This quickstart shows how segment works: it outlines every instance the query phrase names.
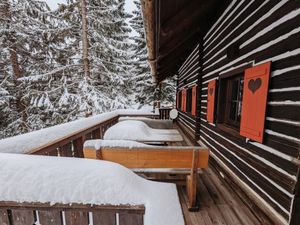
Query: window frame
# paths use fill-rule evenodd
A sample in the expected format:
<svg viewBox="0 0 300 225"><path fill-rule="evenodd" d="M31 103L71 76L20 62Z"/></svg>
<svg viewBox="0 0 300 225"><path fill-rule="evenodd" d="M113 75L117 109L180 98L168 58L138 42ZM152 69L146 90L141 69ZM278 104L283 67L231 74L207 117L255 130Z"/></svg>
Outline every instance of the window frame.
<svg viewBox="0 0 300 225"><path fill-rule="evenodd" d="M225 92L226 97L229 96L227 86L225 91L224 90L224 84L225 80L239 76L239 77L243 76L244 77L245 70L252 67L254 65L251 63L245 65L227 72L220 75L219 76L218 95L217 99L216 118L216 127L220 129L237 137L243 137L239 134L240 130L240 122L239 124L235 126L229 124L225 122L225 117L224 112L229 113L228 105L222 96ZM242 102L242 97L241 100Z"/></svg>

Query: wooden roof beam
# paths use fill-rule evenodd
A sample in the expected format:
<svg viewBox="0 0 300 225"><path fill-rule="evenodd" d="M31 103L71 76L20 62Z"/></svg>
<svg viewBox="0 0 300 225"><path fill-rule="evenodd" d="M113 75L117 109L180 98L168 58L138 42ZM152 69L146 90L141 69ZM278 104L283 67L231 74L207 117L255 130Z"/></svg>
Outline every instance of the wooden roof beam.
<svg viewBox="0 0 300 225"><path fill-rule="evenodd" d="M156 0L141 0L144 24L146 32L147 47L148 55L148 60L150 64L151 68L151 72L154 82L156 82L156 77L157 63L156 59L157 53L156 44L156 11L157 13L156 6Z"/></svg>

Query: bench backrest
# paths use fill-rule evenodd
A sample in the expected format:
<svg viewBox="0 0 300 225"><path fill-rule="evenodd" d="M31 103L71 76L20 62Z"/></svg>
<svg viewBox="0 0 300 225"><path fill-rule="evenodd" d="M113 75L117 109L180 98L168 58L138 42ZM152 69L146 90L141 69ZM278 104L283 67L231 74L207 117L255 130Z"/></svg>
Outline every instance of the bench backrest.
<svg viewBox="0 0 300 225"><path fill-rule="evenodd" d="M115 162L120 164L128 168L193 168L193 159L197 154L197 168L207 168L208 164L209 152L207 148L191 147L168 147L146 148L141 147L137 148L111 147L102 147L98 150L92 148L84 147L84 157L92 159L100 159Z"/></svg>
<svg viewBox="0 0 300 225"><path fill-rule="evenodd" d="M90 225L92 219L94 225L108 224L112 225L116 225L118 220L120 225L144 225L144 217L145 210L144 206L118 206L104 205L100 206L94 205L72 204L71 206L68 204L56 204L54 205L38 203L27 203L5 202L0 202L0 225L24 225L35 224L38 220L39 224L70 225Z"/></svg>

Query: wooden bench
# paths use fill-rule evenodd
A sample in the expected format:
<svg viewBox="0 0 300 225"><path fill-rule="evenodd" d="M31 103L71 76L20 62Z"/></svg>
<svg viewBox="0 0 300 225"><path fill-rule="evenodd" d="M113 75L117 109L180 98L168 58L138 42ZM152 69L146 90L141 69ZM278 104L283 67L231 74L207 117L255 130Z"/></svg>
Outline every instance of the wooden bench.
<svg viewBox="0 0 300 225"><path fill-rule="evenodd" d="M48 224L59 225L87 225L91 224L91 220L93 220L93 225L112 224L116 225L118 220L120 225L144 225L144 218L145 208L141 205L135 206L119 205L121 206L107 205L68 204L56 204L52 205L48 203L28 203L6 202L0 201L0 225L30 225L38 223L44 225Z"/></svg>
<svg viewBox="0 0 300 225"><path fill-rule="evenodd" d="M128 147L124 146L117 147L117 146L112 147L103 145L100 139L98 145L94 140L91 142L87 141L84 145L84 156L85 158L111 161L122 165L130 169L153 168L165 168L188 169L190 171L186 179L187 192L189 201L188 206L191 211L197 209L197 187L198 169L208 168L209 151L206 147L198 146L157 146L145 145L136 147L132 146ZM110 143L106 141L105 143Z"/></svg>

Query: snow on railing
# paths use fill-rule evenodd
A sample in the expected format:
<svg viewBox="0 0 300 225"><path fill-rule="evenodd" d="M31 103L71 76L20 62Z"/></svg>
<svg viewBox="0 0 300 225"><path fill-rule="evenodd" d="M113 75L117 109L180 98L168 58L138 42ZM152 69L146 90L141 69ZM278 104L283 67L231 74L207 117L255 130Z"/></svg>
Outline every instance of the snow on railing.
<svg viewBox="0 0 300 225"><path fill-rule="evenodd" d="M13 225L19 224L100 224L169 225L185 225L175 184L153 182L145 179L135 174L127 168L113 162L75 158L37 156L21 154L2 154L0 156L1 171L0 176L0 218L1 224Z"/></svg>
<svg viewBox="0 0 300 225"><path fill-rule="evenodd" d="M83 142L88 139L97 139L102 138L105 131L111 126L117 123L119 116L139 116L158 117L159 114L143 110L117 110L110 112L62 124L39 130L16 136L0 140L0 153L11 153L53 155L76 157L83 157L82 150Z"/></svg>

